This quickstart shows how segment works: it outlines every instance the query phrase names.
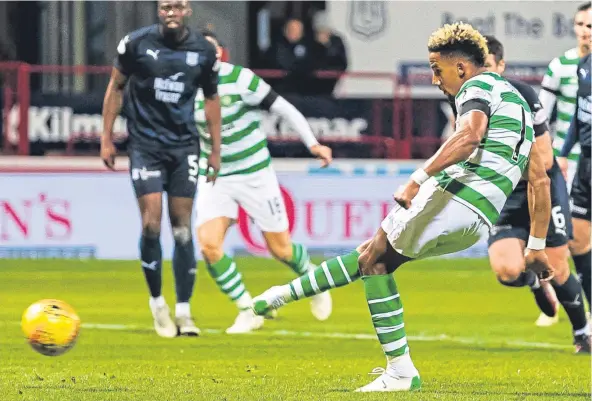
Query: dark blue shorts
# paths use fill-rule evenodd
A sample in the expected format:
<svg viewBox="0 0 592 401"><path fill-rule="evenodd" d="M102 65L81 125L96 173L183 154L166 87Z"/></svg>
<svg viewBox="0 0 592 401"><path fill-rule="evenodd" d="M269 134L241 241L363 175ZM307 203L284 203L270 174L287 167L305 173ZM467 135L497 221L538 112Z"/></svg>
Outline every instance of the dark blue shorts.
<svg viewBox="0 0 592 401"><path fill-rule="evenodd" d="M578 164L575 176L572 184L571 193L571 212L574 218L585 219L583 220L591 221L591 160L589 156L581 155Z"/></svg>
<svg viewBox="0 0 592 401"><path fill-rule="evenodd" d="M499 240L507 238L515 238L527 241L530 233L530 217L527 198L527 182L522 180L508 198L498 220L491 230L488 242L489 246ZM551 182L551 190L552 212L546 242L546 247L558 247L567 244L569 240L573 238L573 233L568 192L565 180L556 161L555 160L553 166L548 172Z"/></svg>
<svg viewBox="0 0 592 401"><path fill-rule="evenodd" d="M138 198L146 194L167 192L168 196L175 197L194 198L196 191L198 172L198 158L199 150L197 145L189 147L168 149L149 149L134 147L128 149L130 164L130 173L135 193Z"/></svg>

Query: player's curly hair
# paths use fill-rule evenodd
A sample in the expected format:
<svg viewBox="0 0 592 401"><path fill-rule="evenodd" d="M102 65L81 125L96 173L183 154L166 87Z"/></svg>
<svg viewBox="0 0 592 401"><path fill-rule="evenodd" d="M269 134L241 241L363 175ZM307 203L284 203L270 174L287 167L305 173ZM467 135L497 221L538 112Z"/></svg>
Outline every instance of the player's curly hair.
<svg viewBox="0 0 592 401"><path fill-rule="evenodd" d="M488 50L486 39L474 28L469 24L458 22L453 24L447 24L432 33L428 41L428 50L431 52L438 52L446 56L454 54L468 58L476 65L480 67L484 65Z"/></svg>

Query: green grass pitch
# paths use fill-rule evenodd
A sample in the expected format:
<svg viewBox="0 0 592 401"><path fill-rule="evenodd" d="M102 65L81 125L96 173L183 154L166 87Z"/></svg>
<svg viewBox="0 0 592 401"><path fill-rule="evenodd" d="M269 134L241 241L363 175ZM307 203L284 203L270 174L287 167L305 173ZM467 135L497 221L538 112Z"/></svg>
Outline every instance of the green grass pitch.
<svg viewBox="0 0 592 401"><path fill-rule="evenodd" d="M201 262L192 306L198 325L205 331L200 338L161 339L152 332L147 291L139 264L135 262L77 261L3 261L0 266L0 400L118 400L229 400L320 400L446 400L463 401L558 400L590 400L590 357L573 355L571 328L563 311L560 324L550 328L538 328L533 325L538 313L529 290L504 288L497 283L485 260L433 260L414 263L401 268L396 276L405 310L405 318L411 353L424 381L422 391L414 393L358 394L351 391L373 380L371 369L384 366L385 360L373 332L361 282L333 291L334 311L329 320L320 323L311 316L307 300L292 304L281 310L278 319L266 322L265 327L254 335L229 336L222 333L235 319L235 307L217 290ZM19 324L22 313L29 304L41 298L58 298L70 303L80 315L84 324L77 345L64 356L51 358L37 354L25 343ZM252 294L256 295L274 284L286 282L293 277L290 270L277 262L265 259L239 258L237 263ZM167 301L173 308L174 296L171 268L165 264L164 288Z"/></svg>

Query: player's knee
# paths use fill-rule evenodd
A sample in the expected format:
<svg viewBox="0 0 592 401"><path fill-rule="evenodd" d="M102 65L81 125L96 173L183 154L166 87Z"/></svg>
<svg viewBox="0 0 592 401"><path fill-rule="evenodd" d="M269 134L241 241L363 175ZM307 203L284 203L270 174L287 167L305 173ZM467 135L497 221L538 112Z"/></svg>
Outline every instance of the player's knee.
<svg viewBox="0 0 592 401"><path fill-rule="evenodd" d="M144 237L153 238L158 238L160 235L160 221L152 220L148 219L142 223L142 234Z"/></svg>
<svg viewBox="0 0 592 401"><path fill-rule="evenodd" d="M524 271L525 267L524 263L516 262L508 262L505 263L494 265L494 270L499 281L505 283L515 282L514 281L520 278L521 273Z"/></svg>
<svg viewBox="0 0 592 401"><path fill-rule="evenodd" d="M222 244L217 244L211 241L207 241L203 242L200 241L200 249L202 254L206 261L210 263L215 263L220 260L221 260L224 255Z"/></svg>
<svg viewBox="0 0 592 401"><path fill-rule="evenodd" d="M175 227L175 225L172 229L173 236L174 240L176 243L185 244L189 243L192 239L191 229L187 226L179 226Z"/></svg>

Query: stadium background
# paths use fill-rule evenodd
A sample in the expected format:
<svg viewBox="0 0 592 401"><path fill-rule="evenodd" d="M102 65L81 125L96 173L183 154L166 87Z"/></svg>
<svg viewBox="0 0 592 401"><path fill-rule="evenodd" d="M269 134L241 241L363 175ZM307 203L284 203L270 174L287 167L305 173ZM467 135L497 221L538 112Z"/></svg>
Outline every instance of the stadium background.
<svg viewBox="0 0 592 401"><path fill-rule="evenodd" d="M499 38L506 45L507 74L538 85L550 60L576 44L571 21L578 2L515 2L477 2L466 8L466 2L428 2L340 1L294 2L194 1L191 26L213 28L225 45L229 61L251 67L273 84L306 115L318 139L334 148L336 162L332 168L320 172L288 125L272 116L266 116L265 123L275 164L291 208L292 228L296 239L323 253L347 249L366 238L389 209L391 192L406 179L421 160L430 156L451 130L449 123L450 110L439 91L431 86L425 43L431 31L440 24L462 19ZM139 217L128 180L126 158L118 160L119 173L106 173L98 159L98 138L102 130L101 111L103 95L118 40L128 32L156 20L156 2L0 2L2 58L0 65L2 112L2 159L0 179L0 256L135 259ZM272 49L282 40L283 24L290 18L298 18L304 23L304 37L300 43L306 47L314 40L316 12L324 11L323 23L342 39L346 50L347 70L334 72L322 64L307 72L309 87L339 77L333 90L312 94L303 84L298 91L281 85L295 79L290 71L277 70ZM231 233L227 243L227 252L259 251L260 237L246 218ZM116 235L108 235L113 223L92 210L109 208L121 228ZM125 120L121 116L115 125L120 149L125 156ZM483 242L462 256L484 256L485 248ZM170 255L172 243L168 230L164 230L164 255Z"/></svg>
<svg viewBox="0 0 592 401"><path fill-rule="evenodd" d="M385 363L370 320L361 281L333 291L333 314L326 322L313 319L308 302L296 302L279 311L279 316L251 335L229 337L223 333L236 316L236 308L218 289L200 261L191 309L202 334L199 338L162 339L154 334L145 283L137 260L140 220L127 169L124 119L116 121L120 154L116 172L107 171L98 157L98 138L102 130L101 105L117 43L127 32L156 21L156 2L42 1L0 2L0 350L0 401L177 400L340 401L361 399L352 390L369 382L374 368ZM499 38L505 46L508 74L528 81L537 88L550 60L577 45L571 22L579 1L498 1L453 2L449 1L327 1L299 2L193 1L192 26L213 28L225 44L230 61L256 69L304 113L320 141L333 147L336 158L332 167L321 171L285 123L266 115L269 145L287 202L294 239L310 247L317 263L324 256L348 250L370 236L392 204L392 193L450 133L450 110L439 90L430 87L426 45L429 34L443 23L462 19ZM388 400L503 401L590 400L590 358L574 356L569 321L561 309L559 325L540 329L533 324L539 313L528 290L500 287L489 266L483 241L454 259L413 262L395 273L405 307L405 327L413 357L425 383L420 393L388 394ZM75 348L59 358L47 358L32 351L25 342L19 325L22 313L32 302L53 297L70 303L82 318L82 332ZM340 36L347 51L347 70L334 72L328 66L295 77L293 71L279 70L274 50L282 40L284 23L292 16L303 21L305 40L287 47L308 46L315 36L317 10L327 11L320 23ZM260 233L243 217L224 243L228 253L234 253L245 283L253 295L294 278L292 272L277 261L262 258ZM175 297L171 265L169 260L163 266L163 292L171 307ZM163 256L170 260L173 242L165 215L162 233ZM382 394L369 394L363 400L385 400Z"/></svg>

